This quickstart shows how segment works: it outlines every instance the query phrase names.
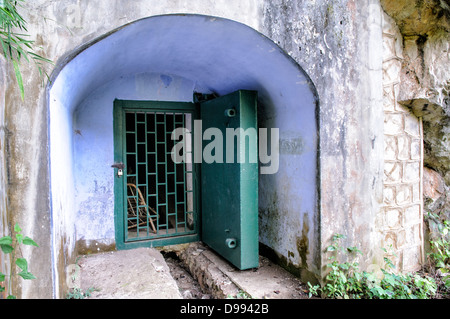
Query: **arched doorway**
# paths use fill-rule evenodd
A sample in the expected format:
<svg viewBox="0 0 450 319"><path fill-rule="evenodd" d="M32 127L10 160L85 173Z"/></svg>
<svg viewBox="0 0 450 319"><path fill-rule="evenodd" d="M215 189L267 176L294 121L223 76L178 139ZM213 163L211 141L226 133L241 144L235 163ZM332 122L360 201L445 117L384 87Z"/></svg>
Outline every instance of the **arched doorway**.
<svg viewBox="0 0 450 319"><path fill-rule="evenodd" d="M62 254L72 255L76 243L108 245L115 243L114 206L114 171L110 168L114 161L113 118L113 103L115 99L184 102L192 102L194 92L222 96L237 90L258 91L258 127L279 128L280 149L276 172L259 176L259 241L299 267L316 268L312 257L318 248L318 208L317 161L318 129L316 112L318 101L313 83L300 67L272 41L248 26L226 19L197 15L167 15L146 18L124 26L95 41L73 54L71 58L55 72L49 92L49 130L53 253L55 266ZM61 252L59 243L64 240L69 251ZM260 169L274 163L260 164Z"/></svg>

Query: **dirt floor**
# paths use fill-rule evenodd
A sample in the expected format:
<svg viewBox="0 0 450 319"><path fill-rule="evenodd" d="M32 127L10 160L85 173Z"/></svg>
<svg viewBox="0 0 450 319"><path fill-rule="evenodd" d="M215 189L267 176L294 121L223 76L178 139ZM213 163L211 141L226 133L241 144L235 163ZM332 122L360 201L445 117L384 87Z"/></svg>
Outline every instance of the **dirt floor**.
<svg viewBox="0 0 450 319"><path fill-rule="evenodd" d="M175 280L183 299L214 299L213 295L203 291L200 285L184 267L182 262L178 258L175 254L169 254L165 254L165 258L166 262L169 267L172 276Z"/></svg>

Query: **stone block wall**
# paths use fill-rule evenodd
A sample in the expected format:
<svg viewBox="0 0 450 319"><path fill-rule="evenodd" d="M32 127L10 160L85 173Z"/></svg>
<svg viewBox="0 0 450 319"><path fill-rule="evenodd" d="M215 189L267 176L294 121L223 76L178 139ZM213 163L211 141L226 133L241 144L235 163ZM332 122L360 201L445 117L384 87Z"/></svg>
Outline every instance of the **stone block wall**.
<svg viewBox="0 0 450 319"><path fill-rule="evenodd" d="M383 193L384 205L378 220L379 229L382 235L384 247L390 252L389 258L395 263L398 271L411 271L419 269L423 258L423 228L422 173L423 166L422 161L423 157L422 144L422 125L421 120L412 114L410 110L397 102L403 56L402 52L403 48L402 37L394 21L384 13L383 18L383 72L384 142L385 146L384 155L384 188Z"/></svg>

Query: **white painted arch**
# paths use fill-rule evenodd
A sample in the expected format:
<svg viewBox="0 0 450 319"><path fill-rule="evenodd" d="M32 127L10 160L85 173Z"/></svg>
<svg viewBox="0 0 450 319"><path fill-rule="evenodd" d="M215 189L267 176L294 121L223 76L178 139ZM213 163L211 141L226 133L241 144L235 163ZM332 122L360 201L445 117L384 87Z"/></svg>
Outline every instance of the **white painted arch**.
<svg viewBox="0 0 450 319"><path fill-rule="evenodd" d="M113 241L113 171L110 166L113 161L112 103L115 98L155 100L192 101L193 91L223 95L240 89L257 90L259 95L258 120L260 127L278 127L280 131L280 169L276 175L260 175L260 241L287 258L294 264L301 265L300 254L297 248L298 238L308 236L308 254L314 254L317 243L318 215L318 128L317 114L318 100L314 86L301 67L271 40L246 25L227 19L198 15L162 15L139 20L119 28L73 52L57 67L48 90L50 163L50 188L51 200L53 263L55 268L61 255L60 242L64 242L64 254L72 255L77 240Z"/></svg>

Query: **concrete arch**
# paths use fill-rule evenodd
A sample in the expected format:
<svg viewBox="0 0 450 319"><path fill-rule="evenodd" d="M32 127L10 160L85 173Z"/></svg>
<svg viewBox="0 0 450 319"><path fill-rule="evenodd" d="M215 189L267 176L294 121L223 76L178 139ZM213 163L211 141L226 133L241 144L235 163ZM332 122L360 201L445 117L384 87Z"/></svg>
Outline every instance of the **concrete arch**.
<svg viewBox="0 0 450 319"><path fill-rule="evenodd" d="M301 67L271 40L248 26L227 19L198 15L162 15L139 20L119 28L73 52L57 68L52 77L51 85L48 89L50 182L52 227L53 273L57 276L57 267L74 253L77 243L92 248L92 243L99 245L114 245L113 205L114 201L112 165L113 159L112 103L115 98L143 100L192 101L193 92L224 94L240 89L257 90L259 95L259 127L280 128L280 170L274 175L260 175L260 241L296 267L316 272L317 267L319 215L318 208L318 124L317 116L318 98L313 84Z"/></svg>

